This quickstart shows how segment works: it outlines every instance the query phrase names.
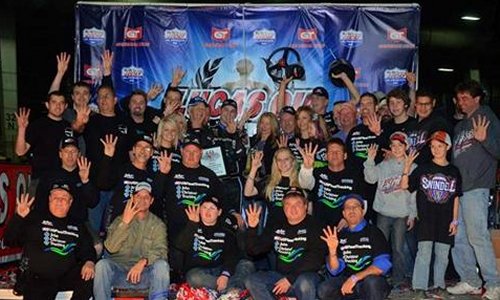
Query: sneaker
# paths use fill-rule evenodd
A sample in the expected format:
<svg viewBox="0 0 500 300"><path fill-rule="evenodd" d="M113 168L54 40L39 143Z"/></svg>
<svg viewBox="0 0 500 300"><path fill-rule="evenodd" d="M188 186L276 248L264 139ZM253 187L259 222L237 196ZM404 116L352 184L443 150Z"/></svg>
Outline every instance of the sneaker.
<svg viewBox="0 0 500 300"><path fill-rule="evenodd" d="M417 300L423 300L427 299L427 296L424 290L415 290L415 293L412 299Z"/></svg>
<svg viewBox="0 0 500 300"><path fill-rule="evenodd" d="M456 286L448 287L447 290L450 294L457 295L469 294L472 295L480 295L482 291L481 287L474 287L470 285L466 282L460 282L455 285Z"/></svg>
<svg viewBox="0 0 500 300"><path fill-rule="evenodd" d="M449 299L450 297L449 293L444 289L439 287L434 289L430 292L430 296L433 298L438 299Z"/></svg>
<svg viewBox="0 0 500 300"><path fill-rule="evenodd" d="M492 288L486 289L486 291L482 296L482 298L490 300L499 300L500 298L500 287L496 287Z"/></svg>

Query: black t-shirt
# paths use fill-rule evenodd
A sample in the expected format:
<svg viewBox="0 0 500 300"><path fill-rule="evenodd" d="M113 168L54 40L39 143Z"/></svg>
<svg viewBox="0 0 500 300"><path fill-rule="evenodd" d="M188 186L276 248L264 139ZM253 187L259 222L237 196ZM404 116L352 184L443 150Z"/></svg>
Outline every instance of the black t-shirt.
<svg viewBox="0 0 500 300"><path fill-rule="evenodd" d="M173 163L170 172L166 175L160 174L163 179L163 196L161 200L161 207L166 217L168 232L168 237L170 241L175 241L176 237L183 228L188 220L185 211L188 206L200 204L202 199L206 197L217 197L224 205L224 199L221 199L223 188L221 182L214 172L206 167L201 165L197 168L188 168L181 164ZM229 208L225 207L225 211L229 211Z"/></svg>
<svg viewBox="0 0 500 300"><path fill-rule="evenodd" d="M186 271L192 268L210 268L221 267L222 271L230 272L230 275L234 275L235 267L239 257L236 238L233 232L222 225L218 223L213 226L205 226L202 222L196 223L188 221L178 238L177 243L180 249L186 252Z"/></svg>
<svg viewBox="0 0 500 300"><path fill-rule="evenodd" d="M407 134L413 131L417 123L416 119L412 117L408 117L408 118L405 122L397 124L394 121L394 119L392 119L383 124L383 131L379 140L379 144L380 148L390 150L390 141L389 139L391 134L397 131L401 131Z"/></svg>
<svg viewBox="0 0 500 300"><path fill-rule="evenodd" d="M315 181L314 187L309 197L313 204L313 215L321 222L326 225L336 226L342 218L342 207L345 200L345 196L352 193L363 195L363 182L364 178L358 169L346 168L339 172L333 172L327 167L314 169L313 174Z"/></svg>
<svg viewBox="0 0 500 300"><path fill-rule="evenodd" d="M295 225L290 225L287 221L280 224L276 223L271 226L266 227L262 235L258 236L256 228L249 228L248 233L246 247L248 254L252 256L268 252L273 250L277 257L276 262L276 271L285 276L292 285L297 277L304 272L317 272L324 263L326 252L326 244L321 240L322 228L320 224L308 214L303 221Z"/></svg>
<svg viewBox="0 0 500 300"><path fill-rule="evenodd" d="M108 117L100 114L95 114L90 116L89 122L87 124L84 131L84 136L87 149L87 158L91 161L94 168L100 162L104 155L104 149L100 140L105 138L106 134L111 134L115 137L118 137L114 158L118 160L118 162L123 163L129 161L128 150L130 143L126 122L119 116Z"/></svg>
<svg viewBox="0 0 500 300"><path fill-rule="evenodd" d="M259 178L264 178L271 174L272 164L273 158L275 153L278 148L276 141L274 141L268 138L266 141L262 141L258 138L256 134L250 138L250 143L249 158L256 151L263 151L262 166L259 168L258 175Z"/></svg>
<svg viewBox="0 0 500 300"><path fill-rule="evenodd" d="M154 136L152 135L156 132L157 126L151 119L145 117L144 121L141 123L137 123L129 116L125 116L125 124L128 129L129 141L129 145L127 146L129 150L133 145L134 141L139 137L145 135Z"/></svg>
<svg viewBox="0 0 500 300"><path fill-rule="evenodd" d="M268 210L267 217L266 226L270 226L271 223L277 222L281 223L285 220L285 216L283 210L283 205L282 201L286 193L290 188L290 177L282 177L280 181L274 188L271 195L271 198L266 197L266 187L267 181L262 181L255 186L259 192L258 196L248 197L250 201L255 200L260 200L265 199L266 206Z"/></svg>
<svg viewBox="0 0 500 300"><path fill-rule="evenodd" d="M379 137L369 130L368 126L362 123L355 126L349 133L346 139L346 148L348 156L348 160L351 166L357 169L363 169L363 164L366 160L368 156L368 149L371 144L379 144ZM378 151L375 161L377 163L383 160L382 151Z"/></svg>
<svg viewBox="0 0 500 300"><path fill-rule="evenodd" d="M73 137L74 135L70 125L67 121L61 120L57 121L52 119L45 115L31 123L29 123L25 136L26 142L30 145L29 156L32 167L32 178L39 178L43 173L52 169L56 169L60 166L59 149L60 141L65 137Z"/></svg>
<svg viewBox="0 0 500 300"><path fill-rule="evenodd" d="M454 237L449 235L449 226L453 219L454 198L462 195L462 185L460 172L454 165L440 166L432 162L417 167L409 176L409 192L417 191L417 209L418 213L417 232L418 241L435 241L448 244L453 244Z"/></svg>
<svg viewBox="0 0 500 300"><path fill-rule="evenodd" d="M347 276L355 274L364 270L373 264L375 258L380 255L389 254L390 252L389 246L382 231L373 225L367 224L362 230L355 232L351 232L347 229L340 231L338 235L339 243L337 250L337 254L346 264L346 268L341 272Z"/></svg>
<svg viewBox="0 0 500 300"><path fill-rule="evenodd" d="M431 115L417 123L412 131L408 133L410 144L410 149L413 149L419 151L419 156L415 159L415 163L418 165L428 162L432 160L432 154L430 148L428 144L428 140L433 133L437 131L442 130L446 131L450 136L453 136L453 129L450 122L442 116L438 114L433 112Z"/></svg>
<svg viewBox="0 0 500 300"><path fill-rule="evenodd" d="M180 149L177 147L173 147L169 148L161 147L159 148L155 147L152 156L148 162L148 169L153 172L155 173L159 171L159 162L158 160L161 154L161 152L166 151L167 155L173 154L172 155L172 163L177 163L177 164L181 163L182 158L181 157Z"/></svg>
<svg viewBox="0 0 500 300"><path fill-rule="evenodd" d="M338 132L339 131L337 125L336 127L335 121L333 115L333 111L332 111L325 113L323 116L323 118L326 124L329 131L330 136L332 136Z"/></svg>
<svg viewBox="0 0 500 300"><path fill-rule="evenodd" d="M297 139L299 142L299 146L304 149L306 145L312 144L312 149L318 145L317 151L315 155L315 163L314 167L319 167L324 166L327 161L326 156L326 143L318 139L312 138L305 139L298 137L292 140L288 140L287 145L296 159L298 165L300 166L303 162L303 160L296 143Z"/></svg>

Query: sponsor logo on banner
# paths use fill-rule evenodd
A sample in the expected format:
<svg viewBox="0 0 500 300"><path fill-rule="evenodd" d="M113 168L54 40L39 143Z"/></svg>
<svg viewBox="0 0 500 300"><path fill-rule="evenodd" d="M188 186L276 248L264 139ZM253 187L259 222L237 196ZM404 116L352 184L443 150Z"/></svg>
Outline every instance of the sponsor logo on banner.
<svg viewBox="0 0 500 300"><path fill-rule="evenodd" d="M101 78L101 71L99 67L94 67L90 65L86 64L85 64L83 68L84 68L84 76L93 80L96 80Z"/></svg>
<svg viewBox="0 0 500 300"><path fill-rule="evenodd" d="M315 28L309 29L299 28L297 33L298 37L299 40L305 42L311 42L316 41L318 37L317 34L317 29Z"/></svg>
<svg viewBox="0 0 500 300"><path fill-rule="evenodd" d="M141 68L133 66L129 66L131 67L125 67L121 69L121 77L123 81L130 83L135 83L144 79L144 70Z"/></svg>
<svg viewBox="0 0 500 300"><path fill-rule="evenodd" d="M87 28L83 30L82 38L84 42L85 43L91 45L91 46L100 45L104 43L106 38L106 34L104 30L102 30L98 29L94 27L92 28Z"/></svg>
<svg viewBox="0 0 500 300"><path fill-rule="evenodd" d="M411 42L408 38L408 29L406 28L402 28L398 30L390 28L389 30L388 28L386 35L386 39L389 43L379 45L379 48L394 49L399 49L403 48L407 49L411 49L415 48L415 44Z"/></svg>
<svg viewBox="0 0 500 300"><path fill-rule="evenodd" d="M260 44L271 44L275 42L276 40L276 33L274 30L262 29L260 30L255 30L253 33L253 40Z"/></svg>
<svg viewBox="0 0 500 300"><path fill-rule="evenodd" d="M344 47L353 48L357 47L363 44L363 33L362 31L358 31L351 29L343 31L340 31L339 35L339 39L341 43Z"/></svg>
<svg viewBox="0 0 500 300"><path fill-rule="evenodd" d="M212 27L211 32L211 36L212 40L219 42L224 42L230 39L230 33L231 33L229 28L222 28L224 29Z"/></svg>
<svg viewBox="0 0 500 300"><path fill-rule="evenodd" d="M165 41L174 44L174 45L184 43L187 41L188 37L187 31L176 28L172 29L168 29L164 31L164 37Z"/></svg>
<svg viewBox="0 0 500 300"><path fill-rule="evenodd" d="M143 38L143 31L142 27L133 28L127 27L125 27L124 32L124 39L128 41L135 41L139 40Z"/></svg>
<svg viewBox="0 0 500 300"><path fill-rule="evenodd" d="M384 80L387 84L395 86L399 86L405 84L406 82L406 72L408 72L404 69L395 68L391 69L386 69L384 72Z"/></svg>
<svg viewBox="0 0 500 300"><path fill-rule="evenodd" d="M392 29L388 29L387 32L387 40L393 42L399 43L400 42L405 42L403 41L407 40L407 28L403 28L398 30Z"/></svg>

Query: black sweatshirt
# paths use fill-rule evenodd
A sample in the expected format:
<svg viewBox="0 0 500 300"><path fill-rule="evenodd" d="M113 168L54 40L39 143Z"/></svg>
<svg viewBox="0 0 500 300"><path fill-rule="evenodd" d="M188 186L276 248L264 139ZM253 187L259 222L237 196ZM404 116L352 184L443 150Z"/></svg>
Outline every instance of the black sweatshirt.
<svg viewBox="0 0 500 300"><path fill-rule="evenodd" d="M49 213L44 217L36 212L30 212L25 218L21 218L17 213L10 221L5 232L5 241L9 246L19 245L23 247L24 256L28 259L29 269L32 274L36 274L43 278L57 278L63 275L68 271L78 265L82 265L86 261L96 261L96 256L91 237L84 225L75 223L66 218L58 218Z"/></svg>
<svg viewBox="0 0 500 300"><path fill-rule="evenodd" d="M303 221L295 225L291 225L287 222L280 224L275 223L271 226L267 226L260 237L257 233L257 228L251 228L248 230L246 250L252 256L268 252L274 250L277 256L276 265L276 271L285 276L292 285L295 280L301 273L308 272L316 272L320 269L324 262L327 248L325 243L320 238L322 233L322 229L319 223L308 214Z"/></svg>
<svg viewBox="0 0 500 300"><path fill-rule="evenodd" d="M230 275L234 274L235 267L238 260L237 244L235 235L230 230L218 223L213 226L207 226L202 223L195 223L189 220L178 238L178 247L187 253L186 258L186 271L194 267L205 268L209 268L222 267L221 273L226 272Z"/></svg>

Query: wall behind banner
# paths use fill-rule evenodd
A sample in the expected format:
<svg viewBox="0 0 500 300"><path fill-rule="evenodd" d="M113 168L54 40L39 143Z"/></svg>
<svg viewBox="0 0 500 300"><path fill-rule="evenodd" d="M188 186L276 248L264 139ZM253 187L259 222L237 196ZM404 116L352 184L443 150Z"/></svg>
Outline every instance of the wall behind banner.
<svg viewBox="0 0 500 300"><path fill-rule="evenodd" d="M297 107L303 104L312 88L319 85L324 86L330 93L330 109L335 101L349 99L349 94L345 88L335 86L329 79L328 70L331 63L337 59L345 59L354 66L356 73L355 84L361 92L370 91L388 91L394 88L406 85L405 71L417 72L420 18L420 7L416 4L386 5L333 5L315 4L295 6L243 5L202 6L196 5L128 5L96 4L79 2L76 7L76 36L75 79L87 81L95 86L101 82L101 56L106 48L114 52L114 59L112 76L118 97L123 98L131 91L138 88L146 90L154 83L161 83L165 88L172 78L173 69L180 66L186 73L182 85L184 105L194 95L201 95L210 102L212 118L218 117L221 102L228 98L234 98L239 104L239 113L255 106L257 112L254 116L254 120L264 111L273 110L278 85L268 76L267 67L282 62L302 65L305 69L305 79L293 81L289 86L288 94L289 104ZM159 108L161 100L160 96L149 104Z"/></svg>

